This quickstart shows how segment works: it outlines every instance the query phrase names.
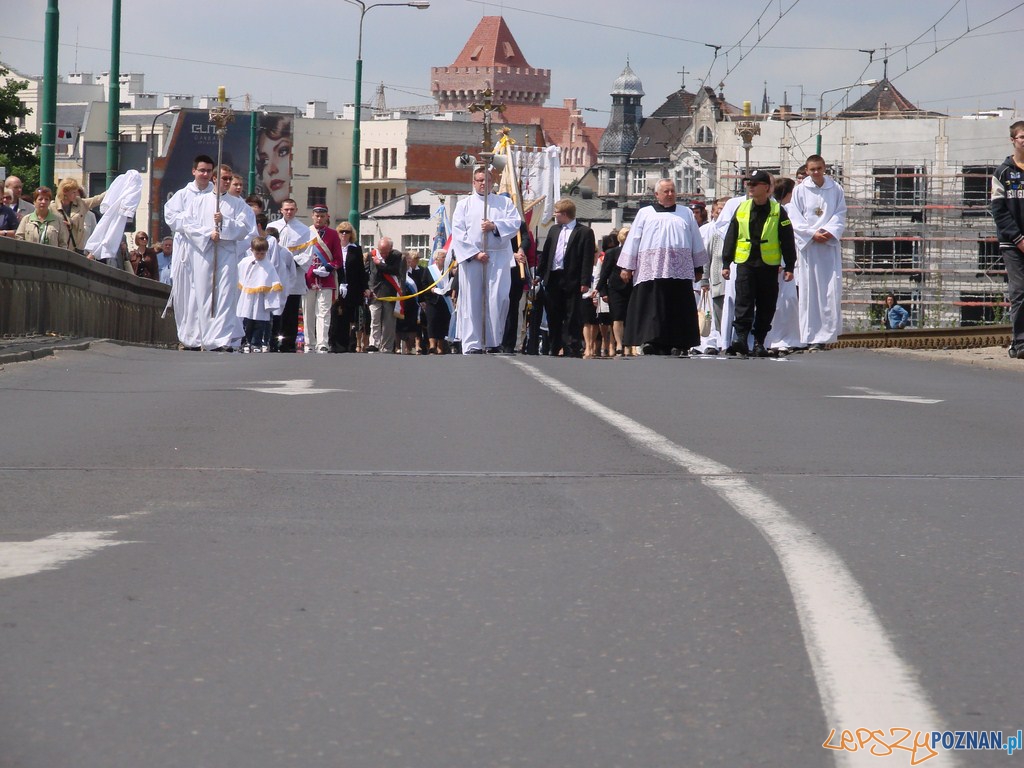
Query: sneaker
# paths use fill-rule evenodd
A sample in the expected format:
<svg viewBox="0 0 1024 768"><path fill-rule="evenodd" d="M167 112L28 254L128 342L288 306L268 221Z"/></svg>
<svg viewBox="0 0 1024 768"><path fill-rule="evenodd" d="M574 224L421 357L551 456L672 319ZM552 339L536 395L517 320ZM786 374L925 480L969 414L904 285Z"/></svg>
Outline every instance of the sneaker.
<svg viewBox="0 0 1024 768"><path fill-rule="evenodd" d="M327 354L328 352L328 348L326 347L320 347L316 350L318 354Z"/></svg>
<svg viewBox="0 0 1024 768"><path fill-rule="evenodd" d="M703 354L707 356L716 356L719 354L719 350L716 347L710 346L704 350Z"/></svg>
<svg viewBox="0 0 1024 768"><path fill-rule="evenodd" d="M369 345L366 349L367 354L368 353L375 353L379 351L377 347L374 345Z"/></svg>
<svg viewBox="0 0 1024 768"><path fill-rule="evenodd" d="M304 354L313 353L314 351L312 347L305 346L303 350Z"/></svg>
<svg viewBox="0 0 1024 768"><path fill-rule="evenodd" d="M258 350L262 353L267 353L271 352L269 346L264 345L266 346L263 346Z"/></svg>
<svg viewBox="0 0 1024 768"><path fill-rule="evenodd" d="M759 358L766 358L770 356L768 351L761 342L755 342L753 349L753 356Z"/></svg>
<svg viewBox="0 0 1024 768"><path fill-rule="evenodd" d="M1008 357L1010 358L1017 359L1019 356L1019 351L1017 347L1011 346L1008 350Z"/></svg>

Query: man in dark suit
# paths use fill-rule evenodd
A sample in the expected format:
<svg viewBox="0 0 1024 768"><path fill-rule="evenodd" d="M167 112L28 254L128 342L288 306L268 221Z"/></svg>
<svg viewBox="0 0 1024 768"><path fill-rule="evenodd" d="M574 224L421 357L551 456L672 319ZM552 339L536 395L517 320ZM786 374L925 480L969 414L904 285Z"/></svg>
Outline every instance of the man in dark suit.
<svg viewBox="0 0 1024 768"><path fill-rule="evenodd" d="M538 266L538 275L544 280L545 300L549 331L549 354L580 357L583 349L582 326L582 295L590 289L596 246L595 236L590 228L577 222L575 203L569 199L561 199L554 206L556 226L549 230Z"/></svg>

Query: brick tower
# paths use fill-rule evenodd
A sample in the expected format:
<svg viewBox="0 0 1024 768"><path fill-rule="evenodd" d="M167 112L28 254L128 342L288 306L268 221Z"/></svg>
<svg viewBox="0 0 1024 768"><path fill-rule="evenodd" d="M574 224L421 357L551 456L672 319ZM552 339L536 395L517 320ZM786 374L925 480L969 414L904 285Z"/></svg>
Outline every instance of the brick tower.
<svg viewBox="0 0 1024 768"><path fill-rule="evenodd" d="M454 63L446 67L431 68L432 93L441 111L462 110L483 99L481 95L488 87L492 90L494 103L542 106L550 94L550 70L531 68L503 19L500 15L483 17Z"/></svg>

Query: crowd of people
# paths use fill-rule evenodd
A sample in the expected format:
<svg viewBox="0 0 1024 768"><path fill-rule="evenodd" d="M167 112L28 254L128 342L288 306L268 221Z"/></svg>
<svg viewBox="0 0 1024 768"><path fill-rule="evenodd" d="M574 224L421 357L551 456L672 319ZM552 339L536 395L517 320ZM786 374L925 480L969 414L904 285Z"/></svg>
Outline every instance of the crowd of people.
<svg viewBox="0 0 1024 768"><path fill-rule="evenodd" d="M401 253L387 236L364 252L350 222L331 227L326 206L313 207L311 226L300 222L295 200L280 200L280 218L269 223L261 195L243 198L243 178L203 154L193 160L193 181L174 194L165 206L165 220L173 234L153 249L146 231L132 234L133 248L122 242L123 267L141 277L169 283L180 347L187 350L428 354L541 354L589 359L643 354L686 357L694 354L767 357L823 348L836 340L842 328L842 238L847 220L844 189L827 175L825 159L812 154L793 180L754 170L745 176L746 195L679 206L673 181L664 178L655 185L655 202L598 244L591 228L579 221L571 198L554 204L554 223L540 247L509 197L493 193L489 168L475 169L472 194L460 200L453 215L451 244L422 261L418 253ZM18 177L7 178L0 208L0 235L82 251L103 195L88 198L75 180L62 180L56 194L41 186L28 204ZM1015 267L1024 246L1018 193L1024 177L1024 124L1010 126L1014 151L994 178L993 211L1009 271L1014 339L1010 357L1022 351L1021 281ZM883 328L898 330L909 326L910 316L889 293L882 314Z"/></svg>

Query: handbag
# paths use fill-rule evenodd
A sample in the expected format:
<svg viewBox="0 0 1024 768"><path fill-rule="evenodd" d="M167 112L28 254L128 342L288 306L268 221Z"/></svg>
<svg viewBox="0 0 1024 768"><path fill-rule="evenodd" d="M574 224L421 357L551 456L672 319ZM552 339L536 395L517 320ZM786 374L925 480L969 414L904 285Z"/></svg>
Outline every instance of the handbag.
<svg viewBox="0 0 1024 768"><path fill-rule="evenodd" d="M712 328L712 317L710 292L702 292L697 312L699 331L701 337L706 337L710 336Z"/></svg>

